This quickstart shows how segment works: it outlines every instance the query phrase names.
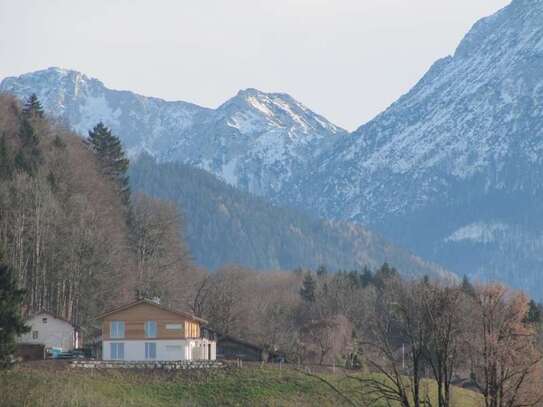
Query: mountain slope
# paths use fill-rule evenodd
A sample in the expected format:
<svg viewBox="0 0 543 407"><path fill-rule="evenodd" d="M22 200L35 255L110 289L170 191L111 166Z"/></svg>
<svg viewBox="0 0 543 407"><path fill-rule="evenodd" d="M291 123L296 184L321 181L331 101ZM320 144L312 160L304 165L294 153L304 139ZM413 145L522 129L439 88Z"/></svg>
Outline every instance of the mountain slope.
<svg viewBox="0 0 543 407"><path fill-rule="evenodd" d="M374 268L387 261L394 265L405 275L429 275L433 277L450 277L451 275L438 266L424 261L406 251L389 244L381 238L359 226L344 223L317 220L296 211L275 207L256 197L231 187L207 172L177 163L156 163L151 157L144 155L132 164L130 174L132 188L160 198L173 201L184 215L185 223L184 230L189 247L198 264L213 269L226 264L238 264L259 269L291 269L301 266L315 269L320 265L325 265L332 270L361 268L366 265Z"/></svg>
<svg viewBox="0 0 543 407"><path fill-rule="evenodd" d="M273 194L280 190L285 182L309 159L346 132L310 110L286 94L273 93L269 94L252 89L242 91L215 110L184 102L168 102L160 99L141 96L131 92L110 90L99 81L88 77L78 72L56 68L43 70L4 79L0 84L0 92L7 92L23 98L35 92L49 114L63 119L78 132L83 135L99 121L103 122L119 136L130 155L134 156L145 151L160 160L174 160L194 165L212 172L232 184L257 194Z"/></svg>
<svg viewBox="0 0 543 407"><path fill-rule="evenodd" d="M543 15L543 0L515 0L512 4L494 15L478 22L462 41L454 55L437 61L417 85L388 109L348 137L340 139L333 148L317 158L315 174L302 174L295 184L303 187L298 195L292 194L293 188L287 189L280 199L301 206L310 206L321 216L356 221L370 226L388 238L430 259L438 260L455 272L470 274L482 279L499 278L536 294L543 285L539 271L543 266L543 215L540 202L543 197Z"/></svg>

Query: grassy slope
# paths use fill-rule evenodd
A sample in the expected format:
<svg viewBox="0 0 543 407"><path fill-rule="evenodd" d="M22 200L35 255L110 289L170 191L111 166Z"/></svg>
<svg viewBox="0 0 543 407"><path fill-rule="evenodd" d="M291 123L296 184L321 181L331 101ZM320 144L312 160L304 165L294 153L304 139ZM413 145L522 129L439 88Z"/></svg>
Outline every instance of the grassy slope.
<svg viewBox="0 0 543 407"><path fill-rule="evenodd" d="M22 367L0 373L0 405L7 407L16 406L104 406L247 406L339 406L347 404L325 384L316 379L292 370L280 370L273 368L253 368L235 369L207 372L181 372L177 373L157 372L100 371L75 369L50 369L41 367ZM355 393L359 386L356 382L339 375L327 375L326 378L355 399ZM458 389L454 395L455 406L477 406L475 394Z"/></svg>

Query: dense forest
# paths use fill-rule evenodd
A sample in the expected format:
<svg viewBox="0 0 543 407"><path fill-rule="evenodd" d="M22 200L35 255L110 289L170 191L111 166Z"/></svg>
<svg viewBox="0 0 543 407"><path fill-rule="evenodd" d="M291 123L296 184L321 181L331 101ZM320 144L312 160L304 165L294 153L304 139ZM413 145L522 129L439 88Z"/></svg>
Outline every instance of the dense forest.
<svg viewBox="0 0 543 407"><path fill-rule="evenodd" d="M398 267L404 275L446 277L448 273L439 266L425 261L410 253L387 242L379 236L358 225L317 219L296 210L274 206L262 199L232 187L208 172L180 163L158 163L149 155L142 155L131 163L130 174L131 186L134 191L141 191L152 196L175 203L183 220L183 231L196 264L214 270L226 264L239 264L259 270L291 270L298 267L315 269L322 264L332 271L358 269L365 267L377 268L386 261Z"/></svg>

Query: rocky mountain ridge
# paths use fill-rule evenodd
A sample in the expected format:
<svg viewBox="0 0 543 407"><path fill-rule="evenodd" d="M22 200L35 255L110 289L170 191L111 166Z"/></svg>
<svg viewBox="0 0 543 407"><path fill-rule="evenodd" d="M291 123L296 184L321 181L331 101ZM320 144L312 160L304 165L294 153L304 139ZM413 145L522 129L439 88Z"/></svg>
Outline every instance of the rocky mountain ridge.
<svg viewBox="0 0 543 407"><path fill-rule="evenodd" d="M27 97L32 93L36 93L49 114L64 120L76 131L84 135L100 120L118 134L131 157L146 152L161 161L180 161L212 172L231 184L260 195L270 195L278 192L294 173L299 172L301 163L314 156L338 137L345 135L346 131L334 125L287 94L262 92L252 88L241 91L216 109L211 109L180 101L170 102L129 92L108 89L102 82L75 71L58 68L51 68L5 79L0 83L0 91L12 93L21 98Z"/></svg>

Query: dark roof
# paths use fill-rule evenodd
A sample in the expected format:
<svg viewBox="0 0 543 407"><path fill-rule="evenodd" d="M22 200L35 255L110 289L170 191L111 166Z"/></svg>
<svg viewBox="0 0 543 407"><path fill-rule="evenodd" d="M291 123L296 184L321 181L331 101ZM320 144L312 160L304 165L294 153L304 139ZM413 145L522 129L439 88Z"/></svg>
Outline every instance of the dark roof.
<svg viewBox="0 0 543 407"><path fill-rule="evenodd" d="M219 334L218 337L217 342L224 341L228 341L232 342L237 343L244 346L249 347L256 350L262 351L266 350L263 347L249 342L236 338L226 335Z"/></svg>
<svg viewBox="0 0 543 407"><path fill-rule="evenodd" d="M98 320L110 315L127 309L137 305L143 304L147 304L153 306L157 308L177 315L187 319L200 322L207 325L207 321L189 313L175 310L160 305L153 301L146 299L141 299L128 304L123 305L108 311L101 314L96 317Z"/></svg>

